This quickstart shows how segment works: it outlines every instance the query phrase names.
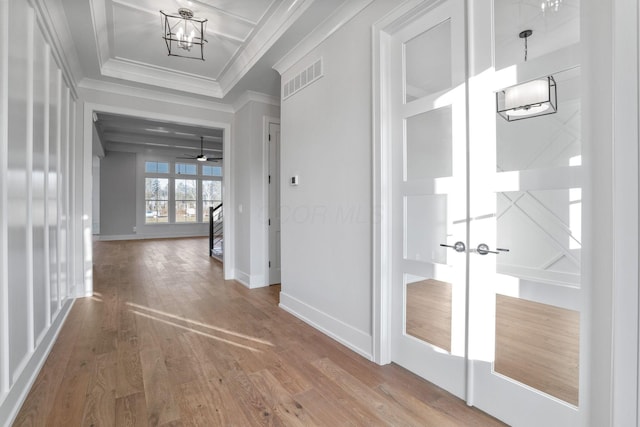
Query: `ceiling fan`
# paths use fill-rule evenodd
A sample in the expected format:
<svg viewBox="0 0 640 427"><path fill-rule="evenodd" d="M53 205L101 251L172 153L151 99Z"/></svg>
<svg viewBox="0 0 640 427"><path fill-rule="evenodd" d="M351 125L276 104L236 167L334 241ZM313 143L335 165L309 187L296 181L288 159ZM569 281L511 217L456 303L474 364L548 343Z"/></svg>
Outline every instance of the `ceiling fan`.
<svg viewBox="0 0 640 427"><path fill-rule="evenodd" d="M222 157L208 157L204 154L203 143L203 138L201 135L200 140L200 154L196 156L185 154L186 157L176 157L179 159L184 159L195 160L203 162L208 161L214 162L217 161L222 160Z"/></svg>

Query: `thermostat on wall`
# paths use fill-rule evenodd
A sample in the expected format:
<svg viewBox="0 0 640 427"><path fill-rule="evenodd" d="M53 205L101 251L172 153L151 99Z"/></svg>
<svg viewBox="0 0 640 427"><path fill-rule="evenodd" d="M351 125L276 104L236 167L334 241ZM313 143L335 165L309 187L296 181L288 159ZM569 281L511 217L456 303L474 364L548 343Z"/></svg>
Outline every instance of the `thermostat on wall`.
<svg viewBox="0 0 640 427"><path fill-rule="evenodd" d="M299 179L298 175L297 175L290 177L290 185L295 186L297 186L299 183Z"/></svg>

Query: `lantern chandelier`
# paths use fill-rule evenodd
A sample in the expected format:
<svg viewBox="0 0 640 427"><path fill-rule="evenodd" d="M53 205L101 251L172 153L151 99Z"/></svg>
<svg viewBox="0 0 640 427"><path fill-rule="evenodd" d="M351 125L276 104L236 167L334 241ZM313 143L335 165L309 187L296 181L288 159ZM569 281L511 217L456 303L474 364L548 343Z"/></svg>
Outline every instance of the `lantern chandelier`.
<svg viewBox="0 0 640 427"><path fill-rule="evenodd" d="M555 79L551 75L541 79L531 81L507 88L496 93L496 99L497 113L507 121L512 121L535 117L555 113L557 112L557 91ZM524 39L525 49L524 61L527 61L528 50L527 39L533 34L533 30L525 30L519 33L519 37Z"/></svg>
<svg viewBox="0 0 640 427"><path fill-rule="evenodd" d="M194 17L193 13L190 9L184 8L180 8L177 15L160 11L163 30L162 38L164 39L168 50L168 55L188 58L204 60L203 50L204 44L208 42L205 38L207 19Z"/></svg>
<svg viewBox="0 0 640 427"><path fill-rule="evenodd" d="M543 13L547 11L548 10L556 12L558 12L558 11L563 0L543 0L541 4L541 9Z"/></svg>

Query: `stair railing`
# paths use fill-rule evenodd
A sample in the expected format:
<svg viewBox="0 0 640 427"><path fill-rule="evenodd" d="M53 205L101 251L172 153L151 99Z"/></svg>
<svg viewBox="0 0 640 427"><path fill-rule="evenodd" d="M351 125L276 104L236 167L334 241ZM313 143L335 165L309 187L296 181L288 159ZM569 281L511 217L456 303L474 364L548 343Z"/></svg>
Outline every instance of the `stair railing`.
<svg viewBox="0 0 640 427"><path fill-rule="evenodd" d="M209 207L209 255L222 261L223 255L223 204L221 203L214 207L213 206Z"/></svg>

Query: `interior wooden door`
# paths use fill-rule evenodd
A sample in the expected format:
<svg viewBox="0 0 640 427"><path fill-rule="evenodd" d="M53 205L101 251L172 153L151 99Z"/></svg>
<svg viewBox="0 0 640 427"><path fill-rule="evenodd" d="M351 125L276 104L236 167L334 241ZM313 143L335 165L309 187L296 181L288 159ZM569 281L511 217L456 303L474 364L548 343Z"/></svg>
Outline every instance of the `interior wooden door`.
<svg viewBox="0 0 640 427"><path fill-rule="evenodd" d="M569 0L550 10L524 1L482 0L471 11L473 49L470 53L469 108L470 131L469 154L470 183L469 288L470 307L469 336L469 403L512 425L523 426L566 426L582 424L580 368L586 359L580 332L584 320L587 297L582 280L582 202L583 178L581 131L580 71L578 50L579 36L579 3ZM557 113L509 122L496 113L496 95L507 88L553 75L557 89ZM524 30L532 30L526 51L523 39L518 34Z"/></svg>
<svg viewBox="0 0 640 427"><path fill-rule="evenodd" d="M269 218L268 223L269 230L268 255L269 259L268 264L269 284L279 284L281 280L281 231L280 208L280 124L273 123L269 123L269 130L268 147L269 155L268 166L269 170L268 175Z"/></svg>
<svg viewBox="0 0 640 427"><path fill-rule="evenodd" d="M392 360L462 398L465 397L466 267L466 130L464 22L464 9L461 1L436 2L420 17L405 25L395 33L391 42L392 92L392 152L393 221Z"/></svg>

